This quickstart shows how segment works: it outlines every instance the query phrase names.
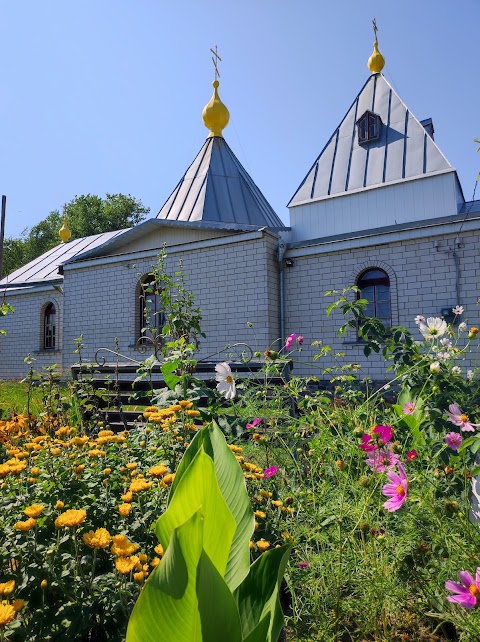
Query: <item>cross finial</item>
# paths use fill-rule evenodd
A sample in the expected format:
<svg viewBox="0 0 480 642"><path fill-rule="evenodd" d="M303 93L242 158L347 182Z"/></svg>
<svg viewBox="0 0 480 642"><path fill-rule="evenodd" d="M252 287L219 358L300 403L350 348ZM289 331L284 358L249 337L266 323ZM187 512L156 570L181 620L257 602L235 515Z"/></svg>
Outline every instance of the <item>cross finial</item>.
<svg viewBox="0 0 480 642"><path fill-rule="evenodd" d="M375 38L376 40L377 38L377 34L378 28L376 24L376 20L375 17L372 21L373 27Z"/></svg>
<svg viewBox="0 0 480 642"><path fill-rule="evenodd" d="M215 71L215 80L220 77L220 74L218 70L218 61L222 61L221 57L218 55L217 50L217 45L215 45L215 49L214 51L211 47L210 51L213 53L212 60Z"/></svg>

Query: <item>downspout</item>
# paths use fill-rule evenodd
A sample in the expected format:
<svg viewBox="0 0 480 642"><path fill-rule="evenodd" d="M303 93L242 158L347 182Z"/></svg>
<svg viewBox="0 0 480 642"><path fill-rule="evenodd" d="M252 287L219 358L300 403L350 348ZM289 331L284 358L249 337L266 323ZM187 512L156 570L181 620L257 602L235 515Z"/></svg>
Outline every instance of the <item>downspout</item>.
<svg viewBox="0 0 480 642"><path fill-rule="evenodd" d="M278 244L277 256L279 268L279 323L281 344L284 345L286 340L285 329L285 294L284 271L284 256L286 248L286 242L281 238Z"/></svg>

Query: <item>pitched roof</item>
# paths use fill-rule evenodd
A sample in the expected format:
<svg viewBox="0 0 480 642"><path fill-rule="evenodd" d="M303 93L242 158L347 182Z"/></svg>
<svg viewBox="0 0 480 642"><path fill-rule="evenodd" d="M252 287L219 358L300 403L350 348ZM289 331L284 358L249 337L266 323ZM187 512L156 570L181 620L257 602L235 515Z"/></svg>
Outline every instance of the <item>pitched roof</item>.
<svg viewBox="0 0 480 642"><path fill-rule="evenodd" d="M368 79L340 124L330 138L288 205L292 207L314 200L346 194L369 187L377 187L402 180L409 180L431 174L454 170L425 128L410 111L382 74L373 74ZM378 115L382 123L379 138L366 144L359 144L356 123L368 111Z"/></svg>
<svg viewBox="0 0 480 642"><path fill-rule="evenodd" d="M156 218L180 221L217 222L244 225L264 226L273 229L285 229L285 225L276 214L257 186L236 157L222 136L212 136L207 138L200 151L158 214Z"/></svg>
<svg viewBox="0 0 480 642"><path fill-rule="evenodd" d="M127 230L116 230L118 231L104 233L73 240L67 243L63 243L55 247L23 266L4 278L0 281L0 286L6 287L48 284L49 282L62 280L62 276L58 272L59 266L75 256L85 252L105 243L113 238L122 234Z"/></svg>

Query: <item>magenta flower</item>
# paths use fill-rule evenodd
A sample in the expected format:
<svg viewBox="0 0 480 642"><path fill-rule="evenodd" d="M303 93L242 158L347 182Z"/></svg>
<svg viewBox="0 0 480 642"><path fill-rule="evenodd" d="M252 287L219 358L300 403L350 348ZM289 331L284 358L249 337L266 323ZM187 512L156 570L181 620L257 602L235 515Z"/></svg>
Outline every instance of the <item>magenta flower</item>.
<svg viewBox="0 0 480 642"><path fill-rule="evenodd" d="M297 341L300 346L302 346L304 342L304 337L303 335L299 335L297 338Z"/></svg>
<svg viewBox="0 0 480 642"><path fill-rule="evenodd" d="M298 567L301 569L307 569L309 567L309 563L305 561L303 561L298 563Z"/></svg>
<svg viewBox="0 0 480 642"><path fill-rule="evenodd" d="M415 405L416 405L414 401L410 401L412 402L408 402L402 407L403 414L408 415L414 413L415 409Z"/></svg>
<svg viewBox="0 0 480 642"><path fill-rule="evenodd" d="M278 467L274 466L272 466L264 470L264 474L263 472L265 478L269 478L275 475L278 471Z"/></svg>
<svg viewBox="0 0 480 642"><path fill-rule="evenodd" d="M406 461L407 463L412 461L417 458L417 451L414 449L406 453Z"/></svg>
<svg viewBox="0 0 480 642"><path fill-rule="evenodd" d="M246 429L249 430L254 428L259 424L261 423L262 419L260 418L255 418L251 423L247 423L246 425Z"/></svg>
<svg viewBox="0 0 480 642"><path fill-rule="evenodd" d="M388 443L393 438L393 429L389 426L384 426L380 425L374 427L370 434L364 434L361 438L362 443L358 446L365 452L371 452Z"/></svg>
<svg viewBox="0 0 480 642"><path fill-rule="evenodd" d="M385 472L392 469L396 466L400 459L399 455L393 453L389 447L388 447L372 451L371 451L369 456L365 462L374 472Z"/></svg>
<svg viewBox="0 0 480 642"><path fill-rule="evenodd" d="M294 342L296 335L297 334L293 333L289 335L286 341L285 348L287 350L289 350Z"/></svg>
<svg viewBox="0 0 480 642"><path fill-rule="evenodd" d="M457 403L449 404L449 410L445 411L449 421L456 426L460 427L461 431L474 432L476 427L480 426L480 424L475 424L469 421L468 415L464 414L460 408Z"/></svg>
<svg viewBox="0 0 480 642"><path fill-rule="evenodd" d="M447 597L448 601L459 604L461 606L467 609L473 609L477 603L477 599L480 594L480 567L478 567L476 571L476 576L475 581L468 571L461 571L457 574L461 583L457 583L450 580L445 583L445 588L455 594Z"/></svg>
<svg viewBox="0 0 480 642"><path fill-rule="evenodd" d="M407 497L408 483L406 474L402 464L397 463L398 474L392 471L388 472L387 475L389 482L382 487L382 494L387 497L391 497L383 505L384 508L390 512L394 512L401 508Z"/></svg>
<svg viewBox="0 0 480 642"><path fill-rule="evenodd" d="M462 443L463 439L462 439L461 435L455 432L451 432L445 435L445 441L448 447L454 451L457 451L460 447Z"/></svg>

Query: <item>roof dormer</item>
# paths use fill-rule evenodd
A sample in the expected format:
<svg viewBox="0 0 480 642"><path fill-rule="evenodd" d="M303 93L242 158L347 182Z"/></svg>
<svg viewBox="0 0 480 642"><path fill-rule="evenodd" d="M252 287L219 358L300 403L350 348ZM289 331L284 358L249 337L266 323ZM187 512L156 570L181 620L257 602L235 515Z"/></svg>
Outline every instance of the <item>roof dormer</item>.
<svg viewBox="0 0 480 642"><path fill-rule="evenodd" d="M358 142L361 146L373 141L379 140L381 133L382 122L379 115L367 110L357 121Z"/></svg>

